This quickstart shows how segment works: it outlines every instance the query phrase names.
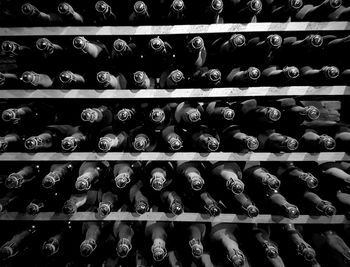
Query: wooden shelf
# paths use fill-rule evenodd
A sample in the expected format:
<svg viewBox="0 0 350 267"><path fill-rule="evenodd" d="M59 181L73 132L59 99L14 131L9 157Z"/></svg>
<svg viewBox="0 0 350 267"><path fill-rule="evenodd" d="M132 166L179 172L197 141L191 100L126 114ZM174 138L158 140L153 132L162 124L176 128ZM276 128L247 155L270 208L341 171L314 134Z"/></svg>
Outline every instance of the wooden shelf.
<svg viewBox="0 0 350 267"><path fill-rule="evenodd" d="M98 217L96 213L90 212L78 212L71 216L63 214L58 214L51 212L44 212L34 216L13 212L5 213L0 214L0 221L10 221L14 220L21 221L92 221L100 220L109 221L121 220L126 221L166 221L189 222L211 222L234 223L254 223L277 224L293 223L300 224L339 224L350 223L350 222L345 215L336 215L331 217L302 215L295 219L289 219L281 216L265 215L260 215L254 218L250 218L244 215L228 214L222 214L216 217L211 217L207 214L191 213L184 213L175 217L173 214L160 212L149 212L142 215L139 215L135 213L125 212L113 212L104 218Z"/></svg>
<svg viewBox="0 0 350 267"><path fill-rule="evenodd" d="M319 162L334 161L350 161L350 154L343 152L331 152L315 153L313 154L301 152L291 153L247 153L243 154L237 153L225 153L223 152L207 153L179 152L175 153L149 152L138 153L116 152L105 153L85 152L62 153L58 152L23 153L19 152L10 152L6 153L0 154L0 161L84 161L88 160L95 161L101 161L105 160L114 161L118 160L133 161L141 160L142 161L150 160L155 161L176 161L180 160L203 161L315 161Z"/></svg>
<svg viewBox="0 0 350 267"><path fill-rule="evenodd" d="M167 90L163 89L129 90L99 90L83 89L61 90L57 89L35 90L18 89L0 90L0 98L47 98L62 99L89 98L108 99L112 98L121 99L128 99L143 98L147 99L160 98L188 98L233 97L280 96L309 96L326 95L333 96L350 95L350 86L322 86L318 87L308 86L292 86L288 87L257 87L235 88L216 88L198 89L194 88Z"/></svg>
<svg viewBox="0 0 350 267"><path fill-rule="evenodd" d="M70 36L68 35L141 35L194 34L217 33L242 32L256 32L299 31L335 31L350 30L350 23L345 21L341 22L331 22L302 22L272 23L268 22L260 23L238 24L232 24L228 23L224 24L202 24L190 25L175 25L163 26L159 25L153 26L138 26L134 27L130 26L114 26L92 27L88 26L78 27L20 27L0 28L0 36L39 36L43 35L47 36L60 35Z"/></svg>

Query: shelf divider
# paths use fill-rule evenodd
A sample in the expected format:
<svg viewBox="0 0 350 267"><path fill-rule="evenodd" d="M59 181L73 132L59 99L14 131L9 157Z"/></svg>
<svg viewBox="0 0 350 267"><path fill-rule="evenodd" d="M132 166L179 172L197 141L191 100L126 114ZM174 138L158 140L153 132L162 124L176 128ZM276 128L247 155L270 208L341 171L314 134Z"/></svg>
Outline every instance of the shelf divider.
<svg viewBox="0 0 350 267"><path fill-rule="evenodd" d="M281 216L265 214L259 215L254 218L250 218L244 215L230 214L222 214L216 217L212 217L207 214L193 213L186 213L176 216L169 213L157 212L149 212L142 215L139 215L135 213L125 212L111 212L107 217L103 218L98 217L96 213L90 212L78 212L71 216L50 212L42 212L35 216L28 215L14 212L7 212L0 214L0 221L11 221L15 220L22 221L101 221L99 220L110 221L120 220L127 221L167 221L190 222L238 223L244 224L249 223L278 224L292 223L301 224L341 224L350 223L350 222L345 215L335 215L330 217L322 216L316 216L302 215L295 219L289 219Z"/></svg>
<svg viewBox="0 0 350 267"><path fill-rule="evenodd" d="M233 24L229 23L221 24L206 24L184 25L166 25L144 26L104 26L100 27L92 26L86 26L52 27L4 27L0 28L0 36L48 36L59 35L63 36L88 35L120 35L161 35L194 34L219 33L242 32L268 32L289 31L293 32L308 31L337 31L350 30L350 23L346 21L331 21L329 22L297 22L277 23L265 22L242 24Z"/></svg>
<svg viewBox="0 0 350 267"><path fill-rule="evenodd" d="M131 153L125 152L112 152L106 153L84 152L63 153L57 152L44 152L34 153L12 152L8 152L0 154L0 161L87 161L85 160L100 161L106 160L113 161L119 160L136 161L144 161L148 160L157 161L176 161L180 160L203 161L315 161L319 162L336 161L350 161L350 154L343 152L329 152L315 153L313 154L301 152L289 153L277 153L251 152L242 154L238 153L221 152L207 153L183 152L172 153L154 152Z"/></svg>

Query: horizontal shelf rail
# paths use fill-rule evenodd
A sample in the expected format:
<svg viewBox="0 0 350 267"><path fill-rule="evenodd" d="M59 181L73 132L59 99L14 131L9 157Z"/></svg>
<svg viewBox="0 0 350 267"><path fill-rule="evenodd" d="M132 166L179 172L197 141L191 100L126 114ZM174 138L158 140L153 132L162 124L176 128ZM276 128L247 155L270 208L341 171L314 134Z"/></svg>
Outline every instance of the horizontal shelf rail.
<svg viewBox="0 0 350 267"><path fill-rule="evenodd" d="M54 99L91 98L105 99L116 98L128 99L143 98L147 99L156 98L200 98L221 97L272 96L308 96L326 95L333 96L350 95L350 86L322 86L318 87L310 86L292 86L288 87L252 87L234 88L230 87L220 88L201 88L203 89L192 88L167 90L163 89L121 90L112 90L76 89L67 90L53 89L34 90L18 89L0 90L0 98L6 98L10 99L17 98L56 98Z"/></svg>
<svg viewBox="0 0 350 267"><path fill-rule="evenodd" d="M174 25L138 26L107 26L97 27L95 26L67 27L4 27L0 28L0 36L38 36L42 35L46 36L61 35L146 35L189 34L223 33L234 32L254 32L299 31L335 31L350 30L350 23L345 21L335 22L331 22L297 22L279 23L263 22L259 23L237 24L226 23L224 24L207 24L185 25Z"/></svg>
<svg viewBox="0 0 350 267"><path fill-rule="evenodd" d="M307 153L302 152L290 153L265 153L261 152L239 153L230 153L222 152L206 153L184 152L171 153L155 152L130 153L126 152L111 152L107 153L85 152L62 153L58 152L46 152L32 153L10 152L0 154L0 161L84 161L88 160L95 161L101 161L105 160L112 161L119 160L138 161L136 160L146 161L150 160L155 161L176 161L180 160L203 161L284 161L315 161L319 162L336 161L350 161L350 154L343 152L337 152Z"/></svg>
<svg viewBox="0 0 350 267"><path fill-rule="evenodd" d="M142 215L139 215L135 213L125 212L111 212L107 217L103 218L98 217L96 213L90 212L78 212L71 216L59 213L47 212L42 212L35 216L28 215L14 212L4 213L0 214L0 221L14 221L12 220L21 221L96 221L100 220L107 221L113 221L117 220L126 221L165 221L188 222L203 222L226 223L255 223L278 224L294 223L299 224L339 224L350 223L350 222L345 215L337 215L329 217L323 216L316 216L302 215L295 219L289 219L281 216L269 215L259 215L254 218L250 218L244 215L228 214L221 214L215 217L211 217L210 215L197 213L184 213L176 216L170 213L156 212L149 212Z"/></svg>

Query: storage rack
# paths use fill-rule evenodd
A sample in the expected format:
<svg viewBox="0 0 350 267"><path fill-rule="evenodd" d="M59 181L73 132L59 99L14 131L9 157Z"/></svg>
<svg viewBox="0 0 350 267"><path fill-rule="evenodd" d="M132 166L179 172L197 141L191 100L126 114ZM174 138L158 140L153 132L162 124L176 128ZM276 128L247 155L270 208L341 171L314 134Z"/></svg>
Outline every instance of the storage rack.
<svg viewBox="0 0 350 267"><path fill-rule="evenodd" d="M350 95L350 86L319 86L257 87L244 88L193 88L169 90L157 89L138 90L134 89L124 90L81 90L77 89L67 90L55 89L41 90L0 90L0 98L7 99L31 98L80 99L94 98L99 99L115 98L122 99L178 98L213 98L269 96L337 96ZM164 26L145 26L131 27L127 26L113 27L31 27L0 28L0 36L67 36L80 35L84 36L115 35L161 35L223 33L246 32L290 32L313 31L321 32L350 30L350 22L290 22L286 23L260 23L238 24L188 25ZM158 153L154 152L134 153L82 153L78 152L68 153L47 153L6 153L0 154L0 161L48 161L123 160L131 161L142 160L159 160L168 161L181 160L204 161L218 160L223 161L245 161L249 162L264 161L333 161L350 160L350 155L343 152L305 153L255 153L251 152L246 154L232 153ZM228 214L222 214L216 217L211 217L207 214L191 213L186 213L176 216L170 213L156 212L148 212L142 215L128 212L116 211L104 218L100 218L93 212L78 212L71 216L49 212L43 212L35 216L28 215L11 212L0 214L0 221L11 221L15 220L26 221L92 221L97 220L112 221L116 220L133 221L161 221L249 223L277 224L282 223L311 224L343 224L350 223L348 215L336 215L331 217L302 215L293 220L280 216L262 214L253 219L244 215Z"/></svg>

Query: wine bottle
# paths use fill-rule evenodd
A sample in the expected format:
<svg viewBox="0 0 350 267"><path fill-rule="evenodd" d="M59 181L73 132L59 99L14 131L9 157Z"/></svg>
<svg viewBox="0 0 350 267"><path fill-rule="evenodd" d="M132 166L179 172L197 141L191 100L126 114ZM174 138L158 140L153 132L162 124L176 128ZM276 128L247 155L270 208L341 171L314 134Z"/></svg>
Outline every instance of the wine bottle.
<svg viewBox="0 0 350 267"><path fill-rule="evenodd" d="M243 180L247 186L252 188L259 189L259 188L265 190L269 189L274 190L278 190L280 186L281 183L279 179L275 176L270 173L264 168L260 166L253 166L244 170L243 175Z"/></svg>
<svg viewBox="0 0 350 267"><path fill-rule="evenodd" d="M241 209L248 217L253 218L258 216L259 214L259 210L258 208L244 192L243 192L239 194L234 194L233 196L236 201L240 206Z"/></svg>
<svg viewBox="0 0 350 267"><path fill-rule="evenodd" d="M79 169L79 175L75 182L75 188L79 191L88 191L94 183L98 182L99 179L101 179L107 174L108 170L108 163L106 162L96 162L86 161L84 162L83 162Z"/></svg>
<svg viewBox="0 0 350 267"><path fill-rule="evenodd" d="M262 71L261 76L261 82L267 85L288 85L295 84L299 76L299 69L294 66L286 66L282 68L281 68L277 66L270 66Z"/></svg>
<svg viewBox="0 0 350 267"><path fill-rule="evenodd" d="M30 48L31 47L25 46L27 45L22 45L16 42L10 40L6 40L1 43L1 52L4 54L9 56L10 57L18 57L24 56L29 53L32 52Z"/></svg>
<svg viewBox="0 0 350 267"><path fill-rule="evenodd" d="M237 152L245 153L246 152L250 151L254 151L258 149L260 145L258 140L256 137L245 134L247 133L241 132L240 125L231 125L223 130L221 136L222 143L223 145L222 147L224 151Z"/></svg>
<svg viewBox="0 0 350 267"><path fill-rule="evenodd" d="M86 81L83 75L76 73L71 72L73 71L67 70L60 73L59 76L60 87L65 89L69 88L70 89L77 88L81 88L85 86L86 86Z"/></svg>
<svg viewBox="0 0 350 267"><path fill-rule="evenodd" d="M133 6L133 10L131 14L128 19L131 24L136 25L143 25L149 23L151 18L148 8L148 7L145 2L141 1L136 1Z"/></svg>
<svg viewBox="0 0 350 267"><path fill-rule="evenodd" d="M128 135L127 133L123 131L117 132L114 130L112 126L108 126L101 130L99 134L98 144L97 145L99 150L103 152L116 151L122 151L126 148L128 141Z"/></svg>
<svg viewBox="0 0 350 267"><path fill-rule="evenodd" d="M98 212L99 217L103 218L109 215L116 207L118 205L119 199L118 195L110 191L106 191L108 192L103 192L102 197L101 195L101 200L98 205L97 214Z"/></svg>
<svg viewBox="0 0 350 267"><path fill-rule="evenodd" d="M18 88L19 86L19 77L16 75L18 74L12 73L0 72L0 88L7 88L11 89L14 88Z"/></svg>
<svg viewBox="0 0 350 267"><path fill-rule="evenodd" d="M167 226L167 222L161 222L149 221L146 223L145 232L145 237L151 241L152 245L151 250L153 258L156 262L160 262L164 260L167 255L167 248L166 250L168 236L166 230Z"/></svg>
<svg viewBox="0 0 350 267"><path fill-rule="evenodd" d="M173 177L174 167L172 163L173 162L152 161L148 161L145 166L145 172L149 177L150 175L149 182L152 188L156 191L160 191L167 187L172 181Z"/></svg>
<svg viewBox="0 0 350 267"><path fill-rule="evenodd" d="M175 215L179 215L184 212L184 206L181 197L174 191L167 191L165 190L161 192L160 197L162 202L164 206L166 206L169 211L173 214Z"/></svg>
<svg viewBox="0 0 350 267"><path fill-rule="evenodd" d="M187 8L184 1L182 0L173 0L171 3L170 7L168 7L168 11L166 16L166 20L168 21L170 25L181 24L185 23L187 18Z"/></svg>
<svg viewBox="0 0 350 267"><path fill-rule="evenodd" d="M222 14L224 7L224 1L220 0L208 0L204 10L204 16L200 18L200 22L201 24L205 23L212 24L224 23L223 16L222 18Z"/></svg>
<svg viewBox="0 0 350 267"><path fill-rule="evenodd" d="M184 59L183 57L184 63L184 65L189 69L198 69L204 65L206 61L207 56L207 52L204 41L201 37L197 36L194 37L188 41L186 48L186 53Z"/></svg>
<svg viewBox="0 0 350 267"><path fill-rule="evenodd" d="M258 17L262 10L263 6L261 1L259 0L250 0L246 2L244 1L240 1L240 5L237 6L237 10L236 15L234 19L235 22L244 23L256 22L258 21Z"/></svg>
<svg viewBox="0 0 350 267"><path fill-rule="evenodd" d="M339 127L339 128L334 138L334 139L336 143L336 147L338 151L349 151L350 149L350 128L346 127Z"/></svg>
<svg viewBox="0 0 350 267"><path fill-rule="evenodd" d="M185 139L184 140L185 135L184 131L173 125L170 125L163 129L161 133L164 145L165 150L168 151L174 152L183 149L184 145Z"/></svg>
<svg viewBox="0 0 350 267"><path fill-rule="evenodd" d="M82 226L82 231L85 239L84 240L80 245L80 252L81 256L85 257L89 257L96 249L100 241L101 235L101 227L98 222L84 222Z"/></svg>
<svg viewBox="0 0 350 267"><path fill-rule="evenodd" d="M28 228L25 230L17 232L16 234L12 236L10 240L6 241L0 248L0 260L6 260L15 256L19 253L23 251L26 247L28 247L31 242L36 235L37 235L37 230L36 228L33 224L32 226Z"/></svg>
<svg viewBox="0 0 350 267"><path fill-rule="evenodd" d="M213 164L211 172L214 178L215 178L225 182L226 188L236 195L241 194L244 190L245 186L243 182L242 181L242 172L240 167L237 163L233 162L221 162L220 161L213 163Z"/></svg>
<svg viewBox="0 0 350 267"><path fill-rule="evenodd" d="M2 136L0 136L0 153L6 152L9 151L18 151L22 150L22 146L23 144L21 136L15 132L8 132L6 135Z"/></svg>
<svg viewBox="0 0 350 267"><path fill-rule="evenodd" d="M17 192L13 190L7 192L3 195L1 195L0 200L0 212L2 212L6 211L11 207L15 206L17 203L21 201L21 195Z"/></svg>
<svg viewBox="0 0 350 267"><path fill-rule="evenodd" d="M303 6L304 4L303 0L286 0L288 1L283 1L280 3L277 1L276 5L272 8L271 12L272 13L268 15L272 22L285 22L294 21L297 13Z"/></svg>
<svg viewBox="0 0 350 267"><path fill-rule="evenodd" d="M58 185L64 183L64 182L67 178L68 177L72 175L76 168L76 164L72 162L66 162L68 163L58 164L52 164L50 168L50 172L46 174L42 180L42 187L46 189L52 189Z"/></svg>
<svg viewBox="0 0 350 267"><path fill-rule="evenodd" d="M299 146L299 141L294 138L278 133L273 129L269 129L271 130L266 130L265 132L261 133L257 136L260 145L260 149L263 151L273 152L275 153L286 152L291 152L297 150Z"/></svg>
<svg viewBox="0 0 350 267"><path fill-rule="evenodd" d="M311 67L312 66L305 66L301 68L300 69L301 75L301 79L303 79L303 81L309 85L318 85L331 84L333 85L335 81L336 82L338 78L340 73L338 68L334 66L325 66L320 69L316 69Z"/></svg>
<svg viewBox="0 0 350 267"><path fill-rule="evenodd" d="M198 258L202 256L204 249L203 245L203 241L205 237L206 229L206 225L203 223L191 223L190 225L186 227L186 231L188 239L188 243L190 247L192 256L196 258Z"/></svg>
<svg viewBox="0 0 350 267"><path fill-rule="evenodd" d="M149 207L149 202L147 197L144 193L143 181L139 180L130 188L129 193L129 197L130 203L133 208L133 209L137 214L141 215L148 211L149 211L150 205Z"/></svg>
<svg viewBox="0 0 350 267"><path fill-rule="evenodd" d="M227 57L229 57L232 61L233 59L237 60L237 59L241 60L240 54L244 49L246 46L246 37L242 34L232 34L228 40L221 42L219 49L219 53L222 57L223 59ZM215 43L219 42L219 38L217 42L216 40ZM215 47L215 46L213 42L213 47Z"/></svg>
<svg viewBox="0 0 350 267"><path fill-rule="evenodd" d="M203 187L205 185L205 181L203 178L203 174L205 170L204 164L199 162L183 161L178 161L176 165L176 170L177 174L184 178L188 182L191 187L192 190L196 191L200 191Z"/></svg>
<svg viewBox="0 0 350 267"><path fill-rule="evenodd" d="M9 189L13 189L22 187L27 183L29 183L38 178L41 172L41 169L39 165L31 164L33 165L29 165L25 166L18 171L13 173L9 174L5 181L5 187Z"/></svg>
<svg viewBox="0 0 350 267"><path fill-rule="evenodd" d="M171 68L162 72L160 76L159 85L160 88L169 89L174 89L184 87L184 85L186 81L186 79L182 71L178 69L171 69Z"/></svg>
<svg viewBox="0 0 350 267"><path fill-rule="evenodd" d="M51 236L43 242L41 249L42 254L46 257L50 257L58 253L65 243L64 242L66 241L72 230L71 222L67 222L60 231L55 234Z"/></svg>
<svg viewBox="0 0 350 267"><path fill-rule="evenodd" d="M24 84L24 85L29 87L30 88L40 88L47 89L53 86L53 80L46 74L41 73L37 73L33 71L26 71L24 72L23 72L20 78L20 82L21 80Z"/></svg>
<svg viewBox="0 0 350 267"><path fill-rule="evenodd" d="M52 210L56 210L56 206L57 206L61 203L63 203L63 199L61 194L56 192L54 193L47 194L47 192L41 191L40 191L35 194L33 198L30 198L29 204L27 201L25 209L26 213L27 214L31 216L35 216L39 214L40 212L45 211Z"/></svg>
<svg viewBox="0 0 350 267"><path fill-rule="evenodd" d="M329 216L330 217L336 214L336 209L334 205L329 201L321 199L316 193L308 191L305 191L303 195L303 199L305 204L308 204L306 206L310 207L310 209L311 213L319 215Z"/></svg>
<svg viewBox="0 0 350 267"><path fill-rule="evenodd" d="M127 87L127 83L126 79L124 75L120 73L115 76L110 73L106 71L101 71L99 72L98 72L96 77L98 85L102 88L109 89L126 89Z"/></svg>
<svg viewBox="0 0 350 267"><path fill-rule="evenodd" d="M118 242L117 243L116 250L117 254L120 258L124 258L127 257L132 249L132 240L134 236L134 231L131 226L131 225L125 222L119 221L115 221L114 225L113 226L113 233L115 238Z"/></svg>
<svg viewBox="0 0 350 267"><path fill-rule="evenodd" d="M219 87L221 83L221 73L219 69L210 69L207 67L203 67L196 71L193 75L192 80L194 87L201 87L208 88L215 87Z"/></svg>
<svg viewBox="0 0 350 267"><path fill-rule="evenodd" d="M219 206L218 202L207 192L202 190L200 193L198 200L196 202L198 201L199 206L203 211L207 212L210 216L215 217L220 215L221 213L221 209Z"/></svg>
<svg viewBox="0 0 350 267"><path fill-rule="evenodd" d="M193 149L196 151L203 152L215 152L219 149L220 145L220 138L218 134L215 130L211 129L208 126L200 125L197 130L191 134L192 142Z"/></svg>
<svg viewBox="0 0 350 267"><path fill-rule="evenodd" d="M62 2L58 4L57 8L58 12L63 19L64 22L68 24L78 25L84 23L84 19L82 15L75 11L71 4L70 4L66 2Z"/></svg>
<svg viewBox="0 0 350 267"><path fill-rule="evenodd" d="M102 125L106 126L110 124L111 124L113 116L111 110L106 106L102 105L98 107L88 108L84 109L81 113L81 118L83 122L87 123L91 123L91 124L100 126Z"/></svg>
<svg viewBox="0 0 350 267"><path fill-rule="evenodd" d="M108 53L106 48L105 45L97 41L90 41L85 38L85 37L80 36L73 38L73 47L77 50L81 50L81 54L86 55L90 58L95 59L105 57L107 57Z"/></svg>
<svg viewBox="0 0 350 267"><path fill-rule="evenodd" d="M264 67L267 64L273 65L277 63L279 59L278 56L283 47L283 40L281 36L277 34L270 34L265 38L255 37L247 41L247 48L249 52L250 57L252 61L251 64L255 64L258 62L264 62Z"/></svg>
<svg viewBox="0 0 350 267"><path fill-rule="evenodd" d="M165 104L156 104L144 103L143 106L143 112L145 115L145 123L158 132L165 128L167 126L168 126L172 119L172 113L173 105L170 103L163 105Z"/></svg>
<svg viewBox="0 0 350 267"><path fill-rule="evenodd" d="M306 129L304 134L303 134L299 140L300 148L301 150L309 152L315 152L330 151L335 149L336 145L336 144L335 140L331 137L325 134L320 135L314 130L310 129Z"/></svg>
<svg viewBox="0 0 350 267"><path fill-rule="evenodd" d="M143 152L150 152L154 151L157 145L157 141L156 139L155 132L150 129L147 127L142 126L138 126L130 131L129 146L132 151Z"/></svg>
<svg viewBox="0 0 350 267"><path fill-rule="evenodd" d="M300 21L323 21L328 19L328 15L333 12L341 6L342 2L342 0L325 0L320 3L321 4L315 5L305 5L298 11L296 15L296 19Z"/></svg>
<svg viewBox="0 0 350 267"><path fill-rule="evenodd" d="M86 192L74 192L69 198L63 205L62 210L63 213L67 215L72 215L78 211L78 209L81 209L85 211L91 211L95 208L96 200L97 202L98 191L94 190L90 190Z"/></svg>
<svg viewBox="0 0 350 267"><path fill-rule="evenodd" d="M190 128L195 127L201 124L202 120L202 116L204 112L203 108L199 103L193 102L181 102L177 107L175 113L175 120L178 125L184 128Z"/></svg>
<svg viewBox="0 0 350 267"><path fill-rule="evenodd" d="M44 24L49 25L55 22L59 22L57 18L51 14L46 13L40 10L35 6L32 4L27 2L21 5L21 14L24 19L25 19L26 23L30 23L33 26L38 26Z"/></svg>
<svg viewBox="0 0 350 267"><path fill-rule="evenodd" d="M238 225L232 224L218 223L216 224L212 224L212 226L210 234L210 238L212 242L218 244L224 251L220 252L225 254L229 263L236 267L243 267L247 260L244 254L240 249L236 238L234 233Z"/></svg>
<svg viewBox="0 0 350 267"><path fill-rule="evenodd" d="M208 125L212 125L216 127L217 128L225 128L234 123L236 113L235 112L233 105L227 102L218 100L219 101L214 101L210 102L205 105L205 110L208 120Z"/></svg>
<svg viewBox="0 0 350 267"><path fill-rule="evenodd" d="M61 146L64 151L71 151L69 152L76 151L80 151L88 148L89 146L89 142L91 142L91 135L88 134L83 131L81 127L77 126L79 127L74 127L74 129L70 134L70 135L61 140Z"/></svg>
<svg viewBox="0 0 350 267"><path fill-rule="evenodd" d="M142 71L137 71L133 73L133 80L132 82L136 89L151 89L155 88L155 79L147 75L146 72Z"/></svg>
<svg viewBox="0 0 350 267"><path fill-rule="evenodd" d="M26 139L24 143L25 148L30 151L40 151L55 150L57 151L61 146L62 139L74 132L74 127L70 125L50 125L46 127L46 128L43 132L36 136L32 136Z"/></svg>
<svg viewBox="0 0 350 267"><path fill-rule="evenodd" d="M259 79L261 75L261 73L259 69L255 67L250 67L247 69L243 69L242 71L241 67L236 67L238 68L233 68L228 74L226 77L226 81L229 85L240 86L245 86L255 84Z"/></svg>
<svg viewBox="0 0 350 267"><path fill-rule="evenodd" d="M113 167L113 177L116 187L120 189L125 188L131 181L134 177L135 173L131 164L127 162L117 161Z"/></svg>
<svg viewBox="0 0 350 267"><path fill-rule="evenodd" d="M300 213L298 207L293 204L289 203L285 198L278 190L274 190L268 189L266 192L266 197L269 202L272 209L272 211L274 211L283 216L290 219L295 219L299 217Z"/></svg>
<svg viewBox="0 0 350 267"><path fill-rule="evenodd" d="M101 25L110 24L114 24L117 20L117 15L114 13L112 8L107 2L103 1L97 1L95 4L95 10L97 15L97 19L96 24Z"/></svg>

